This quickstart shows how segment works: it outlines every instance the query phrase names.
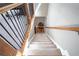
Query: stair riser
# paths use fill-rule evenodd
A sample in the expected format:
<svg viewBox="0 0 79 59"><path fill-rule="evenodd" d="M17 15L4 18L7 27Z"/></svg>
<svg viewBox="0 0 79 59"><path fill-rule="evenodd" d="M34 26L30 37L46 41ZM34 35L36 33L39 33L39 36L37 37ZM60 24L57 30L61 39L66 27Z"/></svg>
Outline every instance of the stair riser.
<svg viewBox="0 0 79 59"><path fill-rule="evenodd" d="M60 50L47 50L49 51L45 50L32 50L27 53L29 56L61 56L61 54Z"/></svg>
<svg viewBox="0 0 79 59"><path fill-rule="evenodd" d="M38 46L40 45L30 45L29 49L30 48L58 48L54 45L48 45L50 46L42 45Z"/></svg>
<svg viewBox="0 0 79 59"><path fill-rule="evenodd" d="M31 42L33 43L29 43L32 44L55 44L51 42Z"/></svg>

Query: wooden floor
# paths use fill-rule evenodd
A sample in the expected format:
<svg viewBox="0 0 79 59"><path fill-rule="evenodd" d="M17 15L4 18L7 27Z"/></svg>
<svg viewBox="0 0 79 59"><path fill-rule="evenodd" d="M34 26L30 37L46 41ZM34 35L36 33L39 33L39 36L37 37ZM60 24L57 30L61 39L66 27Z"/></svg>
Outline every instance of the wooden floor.
<svg viewBox="0 0 79 59"><path fill-rule="evenodd" d="M62 56L60 49L58 49L54 43L43 33L39 33L35 34L35 36L32 41L28 49L27 54L29 56Z"/></svg>

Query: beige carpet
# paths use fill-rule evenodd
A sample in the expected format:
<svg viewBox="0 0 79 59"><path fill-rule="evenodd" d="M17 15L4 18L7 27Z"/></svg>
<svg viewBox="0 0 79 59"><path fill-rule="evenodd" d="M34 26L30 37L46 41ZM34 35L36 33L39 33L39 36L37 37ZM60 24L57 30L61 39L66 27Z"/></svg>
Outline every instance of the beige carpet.
<svg viewBox="0 0 79 59"><path fill-rule="evenodd" d="M29 56L62 56L60 49L58 49L54 43L43 33L39 33L35 34L35 36L32 41L28 49L27 54Z"/></svg>

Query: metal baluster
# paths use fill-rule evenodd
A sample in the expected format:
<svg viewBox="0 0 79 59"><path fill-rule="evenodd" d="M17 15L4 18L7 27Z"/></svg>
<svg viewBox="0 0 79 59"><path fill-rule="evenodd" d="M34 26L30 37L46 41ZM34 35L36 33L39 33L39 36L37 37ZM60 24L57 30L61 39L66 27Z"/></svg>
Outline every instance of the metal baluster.
<svg viewBox="0 0 79 59"><path fill-rule="evenodd" d="M14 11L18 20L19 24L21 26L18 16L15 10ZM23 33L21 30L21 32L23 38ZM22 28L20 27L21 29L22 30Z"/></svg>
<svg viewBox="0 0 79 59"><path fill-rule="evenodd" d="M19 24L18 26L17 20L14 15L12 11L12 10L9 11L11 12L13 19L14 17L14 19L19 30L21 33L20 29ZM22 41L23 41L21 36L19 32L19 35Z"/></svg>
<svg viewBox="0 0 79 59"><path fill-rule="evenodd" d="M16 41L11 35L7 29L0 23L0 24L8 34L13 40L13 42L14 40L16 44L21 48L20 46ZM4 14L1 14L4 19L7 19L2 15ZM9 25L9 27L10 27L10 26Z"/></svg>
<svg viewBox="0 0 79 59"><path fill-rule="evenodd" d="M20 15L24 15L24 9L21 8L23 13L20 12L20 13L18 14ZM23 19L23 16L18 16L21 20L24 20L26 19ZM22 25L24 29L23 22L22 24ZM24 33L25 36L25 31L23 31ZM19 8L19 12L21 10ZM23 21L21 21L21 22L22 22ZM24 36L23 37L24 39Z"/></svg>
<svg viewBox="0 0 79 59"><path fill-rule="evenodd" d="M12 23L14 27L18 33L20 35L13 21L12 20L12 19L9 14L10 13L6 12L8 16L8 17ZM20 43L21 44L22 44L20 40L14 31L16 37L17 37Z"/></svg>
<svg viewBox="0 0 79 59"><path fill-rule="evenodd" d="M25 11L22 7L23 14L24 16ZM23 16L22 17L23 19ZM25 32L24 33L25 35Z"/></svg>
<svg viewBox="0 0 79 59"><path fill-rule="evenodd" d="M22 18L21 12L18 12L20 14L18 16L20 19L22 23L21 27L23 27L22 30L23 28L23 33L24 35L24 30L23 21L21 20L25 20ZM20 11L20 9L18 10Z"/></svg>
<svg viewBox="0 0 79 59"><path fill-rule="evenodd" d="M20 16L19 18L20 14L18 11L20 10L18 8L17 12L17 16L19 19L20 25L22 29L22 33L24 34L22 23ZM20 23L20 21L21 21L21 22ZM23 36L24 36L24 35L23 34Z"/></svg>

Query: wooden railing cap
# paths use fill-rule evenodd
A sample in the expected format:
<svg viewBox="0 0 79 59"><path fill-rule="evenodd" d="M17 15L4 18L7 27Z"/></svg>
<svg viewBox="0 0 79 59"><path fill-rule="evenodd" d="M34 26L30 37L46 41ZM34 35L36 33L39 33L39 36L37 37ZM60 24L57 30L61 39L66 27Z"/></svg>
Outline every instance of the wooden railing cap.
<svg viewBox="0 0 79 59"><path fill-rule="evenodd" d="M0 8L0 14L12 9L19 6L23 4L24 3L14 3L10 4Z"/></svg>

